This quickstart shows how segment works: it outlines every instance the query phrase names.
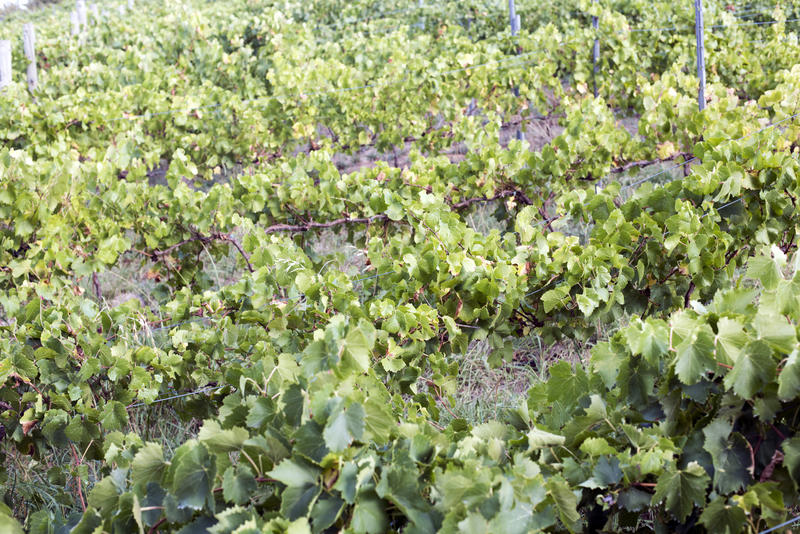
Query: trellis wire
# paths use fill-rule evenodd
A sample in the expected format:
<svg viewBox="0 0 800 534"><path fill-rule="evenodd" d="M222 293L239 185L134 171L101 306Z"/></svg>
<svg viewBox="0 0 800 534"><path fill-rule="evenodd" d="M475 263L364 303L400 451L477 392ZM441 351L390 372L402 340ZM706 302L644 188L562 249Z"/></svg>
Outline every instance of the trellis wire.
<svg viewBox="0 0 800 534"><path fill-rule="evenodd" d="M800 520L800 515L798 515L785 522L775 526L759 532L759 534L767 534L776 530L783 527L791 525L799 520Z"/></svg>
<svg viewBox="0 0 800 534"><path fill-rule="evenodd" d="M800 22L800 18L791 18L793 19L764 21L758 22L746 22L730 24L718 24L705 26L710 29L721 29L734 27L751 26L771 25L776 24ZM694 29L694 26L686 26L657 27L649 28L632 28L618 32L619 33L624 33L628 32L632 33L639 32L664 32Z"/></svg>
<svg viewBox="0 0 800 534"><path fill-rule="evenodd" d="M196 390L180 394L173 395L156 399L149 403L143 401L131 404L126 407L129 409L144 406L148 406L195 395L215 391L224 388L224 385L219 385L217 386L205 386Z"/></svg>

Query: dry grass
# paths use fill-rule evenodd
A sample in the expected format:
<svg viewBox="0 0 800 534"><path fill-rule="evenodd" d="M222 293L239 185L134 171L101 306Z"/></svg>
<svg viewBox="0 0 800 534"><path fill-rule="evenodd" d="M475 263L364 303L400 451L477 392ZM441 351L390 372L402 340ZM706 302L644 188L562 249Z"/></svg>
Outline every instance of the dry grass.
<svg viewBox="0 0 800 534"><path fill-rule="evenodd" d="M80 514L89 493L102 476L101 469L105 463L86 459L83 452L73 448L54 448L38 460L11 447L5 447L4 466L9 478L4 488L4 497L15 517L22 518L37 510L50 510L57 517L68 517L72 514ZM176 448L189 439L196 437L201 421L194 419L183 421L178 415L177 406L164 403L129 410L129 424L124 433L132 435L130 441L137 438L146 441L153 441L161 445L167 458L171 458Z"/></svg>
<svg viewBox="0 0 800 534"><path fill-rule="evenodd" d="M494 368L489 364L490 349L486 341L473 342L466 353L458 357L459 368L455 393L450 399L441 399L443 424L454 418L461 418L473 424L480 424L490 420L503 419L506 412L517 408L527 397L528 391L532 384L547 379L549 366L558 361L565 360L577 365L583 365L588 360L589 352L588 345L569 340L547 345L537 335L514 340L515 352L512 360Z"/></svg>

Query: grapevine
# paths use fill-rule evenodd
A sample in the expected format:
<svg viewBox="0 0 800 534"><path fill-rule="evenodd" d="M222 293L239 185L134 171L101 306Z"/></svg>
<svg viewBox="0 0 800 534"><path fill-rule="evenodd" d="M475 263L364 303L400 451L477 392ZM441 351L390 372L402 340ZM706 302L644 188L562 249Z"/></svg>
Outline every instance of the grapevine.
<svg viewBox="0 0 800 534"><path fill-rule="evenodd" d="M456 2L241 0L222 2L137 0L137 12L112 9L71 40L63 32L68 3L9 13L0 26L10 36L23 21L36 24L40 83L32 93L19 78L0 92L0 475L0 530L12 532L662 532L759 532L791 526L800 488L800 369L799 140L800 130L800 6L795 2L737 8L715 0L705 7L709 71L706 108L697 111L697 78L682 67L694 61L694 19L683 4L639 1L517 2L523 31L510 35L505 8L482 0ZM519 363L519 346L528 341L586 346L586 358L548 362L513 406L496 406L493 417L469 419L458 405L463 364L474 347L484 347L487 370ZM14 43L14 71L24 71L20 44ZM595 38L603 44L596 70L590 48ZM178 420L176 437L163 421Z"/></svg>

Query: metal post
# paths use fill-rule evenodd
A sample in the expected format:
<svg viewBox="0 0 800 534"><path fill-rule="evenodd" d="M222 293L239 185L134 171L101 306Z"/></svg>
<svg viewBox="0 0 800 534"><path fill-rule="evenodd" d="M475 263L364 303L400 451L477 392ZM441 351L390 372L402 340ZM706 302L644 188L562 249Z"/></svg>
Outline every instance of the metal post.
<svg viewBox="0 0 800 534"><path fill-rule="evenodd" d="M0 40L0 90L10 84L12 80L11 42L8 40Z"/></svg>
<svg viewBox="0 0 800 534"><path fill-rule="evenodd" d="M70 12L71 30L71 35L74 37L80 35L80 22L78 12L74 10Z"/></svg>
<svg viewBox="0 0 800 534"><path fill-rule="evenodd" d="M702 0L695 0L695 18L697 65L697 75L699 80L698 103L700 112L705 109L705 89L706 77L704 51L704 30L703 15Z"/></svg>
<svg viewBox="0 0 800 534"><path fill-rule="evenodd" d="M26 57L29 61L35 61L35 31L33 23L27 23L23 25L23 50Z"/></svg>
<svg viewBox="0 0 800 534"><path fill-rule="evenodd" d="M87 8L85 0L78 0L76 6L77 11L80 25L83 29L85 31L88 25L88 15Z"/></svg>
<svg viewBox="0 0 800 534"><path fill-rule="evenodd" d="M595 36L593 48L593 89L595 98L599 97L598 96L597 80L596 80L599 67L599 40L597 36L597 31L599 27L599 20L597 16L592 16L592 26L595 31Z"/></svg>
<svg viewBox="0 0 800 534"><path fill-rule="evenodd" d="M35 29L33 23L26 23L23 27L23 47L24 53L29 62L26 73L26 78L29 90L32 94L34 92L38 83L38 76L35 52Z"/></svg>
<svg viewBox="0 0 800 534"><path fill-rule="evenodd" d="M511 36L516 36L520 28L520 17L516 13L515 0L509 0L509 16L511 31ZM517 131L515 136L517 140L523 140L523 135L520 127ZM515 97L519 97L519 91L518 87L513 87L513 93Z"/></svg>

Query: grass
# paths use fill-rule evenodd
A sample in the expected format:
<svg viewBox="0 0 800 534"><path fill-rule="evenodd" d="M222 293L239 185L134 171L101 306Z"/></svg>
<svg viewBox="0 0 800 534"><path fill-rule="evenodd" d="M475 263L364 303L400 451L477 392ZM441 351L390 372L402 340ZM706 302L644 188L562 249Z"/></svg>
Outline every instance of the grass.
<svg viewBox="0 0 800 534"><path fill-rule="evenodd" d="M0 442L0 454L9 477L4 484L4 501L11 509L15 517L23 519L36 510L44 509L53 512L56 517L68 517L72 514L82 512L89 493L94 485L105 473L100 472L103 462L84 459L85 451L78 451L74 447L49 449L49 453L38 460L17 450L7 441ZM196 436L201 422L195 419L184 421L179 417L177 405L164 403L145 407L129 409L129 425L125 432L132 434L144 441L154 441L162 446L167 460L171 457L177 447L187 440Z"/></svg>
<svg viewBox="0 0 800 534"><path fill-rule="evenodd" d="M130 251L121 255L113 267L97 274L96 278L97 286L91 277L85 277L76 281L84 290L84 294L98 302L102 309L114 308L132 300L138 300L144 310L149 310L154 314L158 314L162 304L172 298L172 293L163 282L163 273L155 269L155 265L138 253ZM245 271L240 254L230 246L226 255L215 259L209 250L204 248L199 257L202 264L198 274L205 277L210 284L207 289L214 291L238 281ZM232 236L241 241L244 233L234 231ZM171 276L181 276L167 267L166 272Z"/></svg>
<svg viewBox="0 0 800 534"><path fill-rule="evenodd" d="M516 409L526 400L529 388L537 382L547 379L549 366L553 363L564 360L576 365L583 365L588 359L588 345L569 340L547 345L539 336L533 335L514 340L514 355L512 360L494 368L489 363L490 347L486 341L473 342L466 353L457 357L459 365L455 393L450 399L441 399L442 417L441 423L445 424L456 418L463 419L472 424L480 424L492 420L503 420L507 411Z"/></svg>

